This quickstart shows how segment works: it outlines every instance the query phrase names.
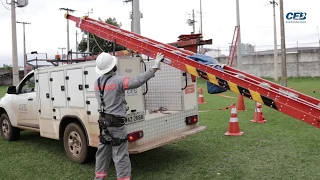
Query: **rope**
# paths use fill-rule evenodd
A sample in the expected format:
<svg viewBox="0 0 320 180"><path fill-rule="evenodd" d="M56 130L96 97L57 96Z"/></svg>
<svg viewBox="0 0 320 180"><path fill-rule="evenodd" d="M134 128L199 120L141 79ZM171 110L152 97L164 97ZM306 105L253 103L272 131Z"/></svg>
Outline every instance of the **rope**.
<svg viewBox="0 0 320 180"><path fill-rule="evenodd" d="M161 113L166 114L170 114L172 113L167 113L162 111L168 111L168 109L164 107L160 107L159 109L153 110L149 110L150 115L151 114L160 112Z"/></svg>
<svg viewBox="0 0 320 180"><path fill-rule="evenodd" d="M101 51L104 52L104 51L100 46L96 40L94 33L93 36L94 40Z"/></svg>

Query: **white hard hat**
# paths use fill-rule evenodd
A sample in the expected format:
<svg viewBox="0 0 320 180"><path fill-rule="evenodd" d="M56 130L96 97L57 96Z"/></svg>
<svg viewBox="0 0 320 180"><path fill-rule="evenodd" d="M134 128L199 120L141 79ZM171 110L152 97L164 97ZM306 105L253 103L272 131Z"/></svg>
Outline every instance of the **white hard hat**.
<svg viewBox="0 0 320 180"><path fill-rule="evenodd" d="M96 69L95 67L96 73L103 75L101 74L103 74L107 73L113 69L117 63L117 58L114 56L112 56L108 53L102 52L101 55L100 53L96 59Z"/></svg>

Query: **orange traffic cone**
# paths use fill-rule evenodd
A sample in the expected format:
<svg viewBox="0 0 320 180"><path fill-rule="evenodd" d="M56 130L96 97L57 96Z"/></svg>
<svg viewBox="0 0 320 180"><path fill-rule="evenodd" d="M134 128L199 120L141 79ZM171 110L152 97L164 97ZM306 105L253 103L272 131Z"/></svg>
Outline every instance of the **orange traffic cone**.
<svg viewBox="0 0 320 180"><path fill-rule="evenodd" d="M229 126L228 128L228 132L225 133L226 136L240 136L245 132L240 132L240 129L238 121L237 113L237 109L235 103L233 103L231 107L231 112Z"/></svg>
<svg viewBox="0 0 320 180"><path fill-rule="evenodd" d="M261 108L260 108L262 116L262 119L266 122L268 121L264 118L263 109L262 111L262 106L259 102L258 104L259 104Z"/></svg>
<svg viewBox="0 0 320 180"><path fill-rule="evenodd" d="M203 90L201 86L199 91L201 91L199 93L198 104L205 104L203 93Z"/></svg>
<svg viewBox="0 0 320 180"><path fill-rule="evenodd" d="M266 120L265 120L263 115L262 112L262 106L261 104L257 102L256 104L254 116L253 120L249 120L252 122L257 123L264 123L268 121Z"/></svg>
<svg viewBox="0 0 320 180"><path fill-rule="evenodd" d="M238 99L237 110L241 111L245 110L244 97L240 94L238 97Z"/></svg>

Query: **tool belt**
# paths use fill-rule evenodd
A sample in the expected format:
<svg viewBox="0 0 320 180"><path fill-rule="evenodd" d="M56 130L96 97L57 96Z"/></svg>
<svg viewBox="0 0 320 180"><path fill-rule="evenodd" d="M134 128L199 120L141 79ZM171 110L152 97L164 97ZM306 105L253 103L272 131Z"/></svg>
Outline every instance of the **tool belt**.
<svg viewBox="0 0 320 180"><path fill-rule="evenodd" d="M128 139L128 135L127 135L123 138L114 138L110 133L108 130L108 127L122 127L126 122L126 118L122 118L116 117L112 115L103 113L100 113L100 116L98 121L99 125L100 133L99 138L101 143L104 144L110 144L113 146L118 146L124 142L126 142ZM102 133L103 131L104 133L104 134Z"/></svg>
<svg viewBox="0 0 320 180"><path fill-rule="evenodd" d="M100 121L108 127L122 127L127 122L126 118L122 117L118 117L108 114L104 113L100 113L100 116L98 122Z"/></svg>

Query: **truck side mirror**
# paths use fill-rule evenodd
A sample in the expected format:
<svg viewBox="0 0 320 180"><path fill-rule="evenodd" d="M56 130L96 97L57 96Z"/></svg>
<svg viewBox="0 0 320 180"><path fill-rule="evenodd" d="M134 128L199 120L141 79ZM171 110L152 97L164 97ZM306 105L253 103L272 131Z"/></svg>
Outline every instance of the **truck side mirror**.
<svg viewBox="0 0 320 180"><path fill-rule="evenodd" d="M7 90L7 94L16 94L16 86L9 86Z"/></svg>

